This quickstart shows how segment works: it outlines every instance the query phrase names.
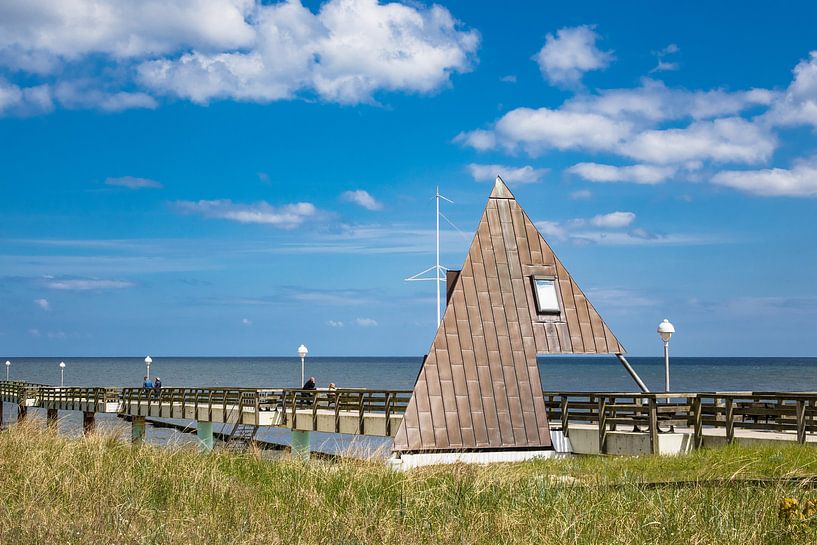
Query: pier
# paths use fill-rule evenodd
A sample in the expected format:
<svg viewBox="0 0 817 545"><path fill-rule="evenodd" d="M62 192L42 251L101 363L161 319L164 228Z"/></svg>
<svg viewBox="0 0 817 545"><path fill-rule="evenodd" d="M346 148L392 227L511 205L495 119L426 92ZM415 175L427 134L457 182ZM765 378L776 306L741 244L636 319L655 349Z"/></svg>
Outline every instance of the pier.
<svg viewBox="0 0 817 545"><path fill-rule="evenodd" d="M32 406L47 410L47 422L54 426L60 411L82 411L85 432L93 431L96 413L115 413L131 421L133 443L144 442L147 417L195 421L199 446L204 451L214 448L214 423L228 430L224 443L233 449L251 445L260 427L290 429L292 451L308 458L310 432L391 438L394 464L404 467L436 463L514 461L568 454L680 454L699 448L743 442L774 441L817 443L817 392L669 392L668 373L663 392L651 392L624 356L626 350L501 179L497 177L462 268L446 272L446 305L433 340L425 356L412 390L349 388L334 389L260 388L120 388L58 387L14 381L0 382L2 400L16 405L20 420ZM614 355L636 384L638 392L553 392L540 383L539 355ZM308 351L302 345L301 362Z"/></svg>
<svg viewBox="0 0 817 545"><path fill-rule="evenodd" d="M23 382L1 381L0 396L4 402L16 406L19 418L25 418L29 408L45 409L49 424L56 420L59 411L82 411L85 432L93 431L94 414L111 413L126 417L131 421L133 443L142 443L145 431L145 417L196 421L200 441L207 451L213 447L212 424L230 425L224 444L236 441L250 442L259 427L285 428L295 432L318 432L393 438L400 426L411 395L411 390L344 389L332 390L304 390L285 388L165 388L159 393L141 388L57 387ZM703 447L716 447L733 443L778 442L817 443L817 392L702 392L670 393L578 392L541 392L555 453L633 455L656 454L679 454Z"/></svg>

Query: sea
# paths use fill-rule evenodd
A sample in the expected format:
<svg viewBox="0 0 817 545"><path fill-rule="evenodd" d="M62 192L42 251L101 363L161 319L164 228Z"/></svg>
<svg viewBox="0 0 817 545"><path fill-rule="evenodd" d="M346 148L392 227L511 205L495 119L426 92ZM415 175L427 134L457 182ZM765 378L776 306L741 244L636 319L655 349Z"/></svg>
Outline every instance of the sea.
<svg viewBox="0 0 817 545"><path fill-rule="evenodd" d="M817 391L817 357L672 357L671 362L671 390L678 391ZM170 357L152 356L151 375L161 377L164 387L242 387L261 388L296 387L300 385L301 363L297 357ZM144 356L131 357L13 358L10 370L10 379L60 385L60 361L65 361L64 378L65 386L86 386L117 387L141 386L145 370ZM305 376L314 376L319 387L334 383L339 387L357 387L377 389L412 389L423 359L419 357L306 357ZM543 390L554 391L637 391L635 384L614 356L551 356L538 359ZM330 453L346 452L367 455L388 450L388 441L380 438L341 436L333 434L311 433L311 449ZM664 389L664 360L659 357L629 357L629 361L649 387L656 392ZM166 428L148 428L147 439L149 443L162 445L195 443L195 436ZM81 413L66 412L60 415L60 431L69 434L79 434L81 430ZM289 431L263 428L258 431L258 439L272 444L289 445ZM98 415L101 426L123 425L112 415ZM12 411L5 410L5 419L13 419ZM171 421L176 424L195 424L189 422Z"/></svg>

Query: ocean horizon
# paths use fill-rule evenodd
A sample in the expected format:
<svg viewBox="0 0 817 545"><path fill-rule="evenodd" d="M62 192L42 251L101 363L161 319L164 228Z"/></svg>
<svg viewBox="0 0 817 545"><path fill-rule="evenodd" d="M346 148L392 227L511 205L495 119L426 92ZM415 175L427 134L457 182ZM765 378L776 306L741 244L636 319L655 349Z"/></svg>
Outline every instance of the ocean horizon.
<svg viewBox="0 0 817 545"><path fill-rule="evenodd" d="M817 357L672 357L671 362L671 391L817 391ZM223 357L219 356L173 357L153 356L151 376L160 376L166 387L244 387L257 388L298 387L300 380L300 360L295 357ZM59 385L60 376L58 362L65 361L65 385L119 387L140 386L146 370L143 357L23 357L11 359L10 379ZM305 364L305 375L315 377L319 387L333 382L339 387L361 387L375 389L412 389L420 368L422 357L344 356L307 357ZM538 358L543 389L569 391L637 391L637 387L614 356L548 356ZM628 359L647 385L654 391L663 390L663 357L633 356Z"/></svg>

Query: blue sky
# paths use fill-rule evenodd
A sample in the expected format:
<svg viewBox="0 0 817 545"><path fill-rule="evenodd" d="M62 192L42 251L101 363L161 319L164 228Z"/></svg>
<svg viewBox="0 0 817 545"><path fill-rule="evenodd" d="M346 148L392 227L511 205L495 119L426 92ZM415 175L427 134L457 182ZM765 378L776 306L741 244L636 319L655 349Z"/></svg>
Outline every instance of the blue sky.
<svg viewBox="0 0 817 545"><path fill-rule="evenodd" d="M0 6L0 353L15 355L289 355L303 342L314 355L422 355L435 332L433 283L402 280L433 264L434 186L455 202L443 211L464 234L443 223L443 265L459 268L497 171L504 175L516 196L632 355L660 354L656 325L665 317L676 323L673 352L686 355L815 355L817 143L817 4L802 2L775 8L759 1L660 5L650 2L507 2L501 10L480 2L382 4L369 0L259 4L249 0L45 1L9 0Z"/></svg>

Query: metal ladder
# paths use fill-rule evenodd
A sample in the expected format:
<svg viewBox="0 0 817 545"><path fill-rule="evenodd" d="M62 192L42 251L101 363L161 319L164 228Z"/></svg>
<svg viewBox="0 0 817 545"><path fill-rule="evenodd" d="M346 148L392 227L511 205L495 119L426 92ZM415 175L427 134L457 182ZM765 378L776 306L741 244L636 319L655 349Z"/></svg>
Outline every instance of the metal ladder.
<svg viewBox="0 0 817 545"><path fill-rule="evenodd" d="M242 421L245 408L255 407L255 392L242 392L239 397L238 412L237 420L225 442L225 448L237 451L248 449L253 443L259 426L253 424L244 424Z"/></svg>

